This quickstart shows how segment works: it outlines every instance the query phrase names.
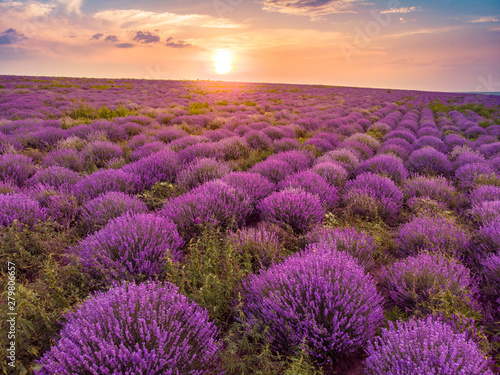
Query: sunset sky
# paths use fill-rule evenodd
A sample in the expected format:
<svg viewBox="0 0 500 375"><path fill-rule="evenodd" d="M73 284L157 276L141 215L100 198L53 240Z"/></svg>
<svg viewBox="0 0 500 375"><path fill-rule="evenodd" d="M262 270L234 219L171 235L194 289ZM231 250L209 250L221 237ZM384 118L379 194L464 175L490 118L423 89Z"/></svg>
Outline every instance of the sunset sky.
<svg viewBox="0 0 500 375"><path fill-rule="evenodd" d="M48 0L44 1L0 1L0 74L163 79L219 79L231 81L298 83L446 91L500 91L500 0L383 1L345 0L161 0L130 1L126 0Z"/></svg>

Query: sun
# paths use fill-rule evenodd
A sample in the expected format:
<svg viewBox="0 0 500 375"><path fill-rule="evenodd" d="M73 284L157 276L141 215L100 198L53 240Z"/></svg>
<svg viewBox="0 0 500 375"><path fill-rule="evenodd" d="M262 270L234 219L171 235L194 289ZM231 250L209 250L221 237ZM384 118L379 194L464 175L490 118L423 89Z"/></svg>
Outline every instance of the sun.
<svg viewBox="0 0 500 375"><path fill-rule="evenodd" d="M214 65L214 69L215 73L220 74L227 74L234 70L234 65L233 67L234 60L234 56L232 52L224 49L220 49L215 51L212 58Z"/></svg>

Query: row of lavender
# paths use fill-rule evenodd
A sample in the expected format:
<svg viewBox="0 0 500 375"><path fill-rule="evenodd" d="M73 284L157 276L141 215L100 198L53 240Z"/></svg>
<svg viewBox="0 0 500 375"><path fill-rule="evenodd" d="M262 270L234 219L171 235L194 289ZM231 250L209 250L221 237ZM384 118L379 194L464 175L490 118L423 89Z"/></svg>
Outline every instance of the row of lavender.
<svg viewBox="0 0 500 375"><path fill-rule="evenodd" d="M247 278L241 285L247 322L253 329L266 328L274 350L287 355L302 344L317 364L325 364L366 347L366 372L376 374L425 372L438 367L442 373L492 373L478 344L480 331L463 331L472 322L435 316L441 305L435 301L450 299L465 312L478 312L494 320L500 277L500 125L478 126L485 119L473 113L451 112L436 118L426 104L439 94L421 94L415 99L407 98L408 105L390 103L409 93L390 93L390 98L377 99L374 90L300 87L303 103L297 104L297 91L279 92L281 105L262 105L258 87L236 97L215 92L204 95L242 100L250 98L259 104L229 109L209 96L205 114L189 114L190 99L183 110L179 101L161 114L137 115L68 126L69 119L6 121L0 128L1 226L32 225L41 220L54 219L64 228L79 227L86 237L69 250L81 264L83 272L113 288L90 298L69 316L56 345L41 359L42 373L204 373L218 369L219 335L208 314L183 296L173 284L159 285L168 264L186 262L186 244L207 227L241 228L227 234L227 243L241 249L253 249L261 272ZM352 227L321 227L325 217L333 215L354 221L382 222L394 228L394 262L384 268L379 279L387 295L385 302L369 272L378 269L376 241L366 232ZM176 192L157 210L150 210L137 196L167 182ZM280 229L306 239L307 247L280 262ZM383 303L400 307L416 317L390 326L378 337L375 332L384 323ZM261 86L265 95L274 97L276 86ZM244 163L256 155L265 160ZM112 93L106 93L107 101L117 100ZM432 343L422 346L422 334ZM147 98L142 105L155 108ZM355 110L340 107L342 101ZM478 278L487 286L479 289ZM146 278L152 282L135 285ZM126 279L132 284L115 284ZM181 89L176 82L171 90Z"/></svg>

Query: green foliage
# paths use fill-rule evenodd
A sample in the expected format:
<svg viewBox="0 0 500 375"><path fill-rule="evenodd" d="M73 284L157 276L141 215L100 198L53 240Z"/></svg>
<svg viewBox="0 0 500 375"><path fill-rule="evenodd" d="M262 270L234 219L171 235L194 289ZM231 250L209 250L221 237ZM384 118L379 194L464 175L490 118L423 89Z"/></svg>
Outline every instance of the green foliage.
<svg viewBox="0 0 500 375"><path fill-rule="evenodd" d="M478 125L483 128L486 128L492 125L492 124L489 120L485 120L480 122L479 123Z"/></svg>
<svg viewBox="0 0 500 375"><path fill-rule="evenodd" d="M209 103L207 102L191 102L189 106L189 113L190 115L194 115L205 114L209 108Z"/></svg>
<svg viewBox="0 0 500 375"><path fill-rule="evenodd" d="M225 348L221 355L223 363L228 375L241 375L248 374L271 375L322 375L323 371L315 366L309 357L307 349L304 345L294 350L294 355L287 357L281 355L273 351L270 343L267 337L268 327L262 327L252 326L247 323L246 318L241 309L241 302L236 308L236 312L239 318L240 322L234 323L224 339L225 344Z"/></svg>
<svg viewBox="0 0 500 375"><path fill-rule="evenodd" d="M59 227L56 223L48 222L38 223L31 229L26 226L19 227L16 222L9 227L3 228L0 232L0 257L3 263L9 261L15 263L19 280L34 280L42 268L45 260L50 253L60 253L63 249L68 247L75 242L74 236L70 233L61 232Z"/></svg>
<svg viewBox="0 0 500 375"><path fill-rule="evenodd" d="M265 150L251 150L249 156L245 158L243 158L237 161L237 164L239 168L243 171L245 171L249 169L256 164L264 160L273 153L273 151L269 149Z"/></svg>
<svg viewBox="0 0 500 375"><path fill-rule="evenodd" d="M115 86L110 85L91 85L90 88L93 89L103 90L108 89Z"/></svg>
<svg viewBox="0 0 500 375"><path fill-rule="evenodd" d="M109 109L105 104L100 108L95 108L90 105L87 105L82 102L77 107L73 107L71 111L64 113L73 119L105 119L110 120L116 117L125 117L129 115L135 114L135 111L132 111L123 106L118 106L115 110Z"/></svg>
<svg viewBox="0 0 500 375"><path fill-rule="evenodd" d="M168 198L174 197L179 195L183 192L181 189L170 183L166 182L158 182L149 190L144 191L137 195L147 206L150 210L160 209Z"/></svg>
<svg viewBox="0 0 500 375"><path fill-rule="evenodd" d="M0 84L0 89L4 89L5 87L5 85L4 84Z"/></svg>
<svg viewBox="0 0 500 375"><path fill-rule="evenodd" d="M384 315L386 322L386 327L388 327L388 322L395 322L399 320L406 321L410 318L410 317L406 311L397 306L393 306L392 310L388 310L384 311Z"/></svg>
<svg viewBox="0 0 500 375"><path fill-rule="evenodd" d="M382 141L385 135L384 132L378 129L370 129L370 130L366 132L366 134L371 136L380 141Z"/></svg>
<svg viewBox="0 0 500 375"><path fill-rule="evenodd" d="M228 101L226 100L217 100L216 103L217 105L226 106L228 103Z"/></svg>
<svg viewBox="0 0 500 375"><path fill-rule="evenodd" d="M247 106L257 106L257 103L251 100L247 100L245 101L244 101L241 103Z"/></svg>
<svg viewBox="0 0 500 375"><path fill-rule="evenodd" d="M491 119L493 118L498 119L498 113L500 110L500 106L494 107L487 107L483 104L473 103L469 103L461 105L446 105L442 103L439 99L437 99L430 103L430 108L436 113L440 112L445 113L452 111L457 111L466 114L470 111L472 111L481 116L487 119Z"/></svg>
<svg viewBox="0 0 500 375"><path fill-rule="evenodd" d="M32 374L36 366L35 361L45 351L49 349L53 339L59 330L62 314L88 296L90 292L94 290L91 286L91 281L81 271L76 263L72 261L68 255L64 253L64 249L75 243L77 239L69 233L61 232L55 223L40 223L31 229L24 227L19 228L13 226L2 230L0 234L0 257L3 265L9 262L15 263L16 273L15 279L16 283L15 297L16 307L16 354L17 360L15 373L24 374ZM3 267L0 271L0 287L2 291L1 300L6 300L7 267ZM8 325L3 320L0 330L0 338L2 349L6 347ZM5 356L3 356L0 361L4 373L10 373Z"/></svg>
<svg viewBox="0 0 500 375"><path fill-rule="evenodd" d="M171 263L167 266L166 273L169 279L180 288L181 292L188 296L201 306L207 309L211 317L219 326L227 324L232 314L230 303L235 294L235 288L242 278L250 273L252 268L252 262L249 256L240 252L233 246L225 241L223 233L218 229L210 229L204 228L202 234L196 238L192 239L188 246L187 253L187 261L183 264L175 264Z"/></svg>

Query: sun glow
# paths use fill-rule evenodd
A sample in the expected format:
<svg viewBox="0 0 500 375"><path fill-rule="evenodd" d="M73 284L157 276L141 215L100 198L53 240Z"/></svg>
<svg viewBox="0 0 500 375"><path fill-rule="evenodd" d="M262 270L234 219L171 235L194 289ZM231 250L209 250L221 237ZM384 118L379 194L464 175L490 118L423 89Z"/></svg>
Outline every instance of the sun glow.
<svg viewBox="0 0 500 375"><path fill-rule="evenodd" d="M234 56L232 52L228 50L221 49L216 51L215 52L212 58L213 60L215 73L220 74L227 74L234 70L234 65L233 67L234 60Z"/></svg>

